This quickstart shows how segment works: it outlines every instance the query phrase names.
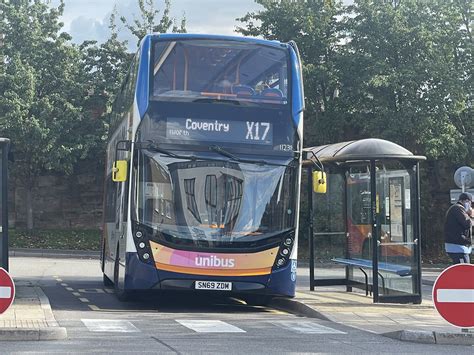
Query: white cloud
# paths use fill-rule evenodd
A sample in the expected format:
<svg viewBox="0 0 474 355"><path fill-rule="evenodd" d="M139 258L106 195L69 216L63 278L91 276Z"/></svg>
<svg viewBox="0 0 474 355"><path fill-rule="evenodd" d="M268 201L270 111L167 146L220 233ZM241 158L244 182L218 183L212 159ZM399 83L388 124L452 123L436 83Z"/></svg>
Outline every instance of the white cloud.
<svg viewBox="0 0 474 355"><path fill-rule="evenodd" d="M206 33L230 35L235 34L234 29L241 24L235 19L242 17L247 13L259 10L263 8L253 0L171 0L171 16L176 18L179 25L184 12L186 19L186 28L189 33ZM107 40L110 34L108 27L110 15L115 4L120 16L124 16L131 20L139 14L137 0L64 0L66 5L62 20L65 25L64 30L72 35L74 43L81 43L85 40L95 40L101 43ZM129 50L135 51L136 40L117 18L117 23L120 29L120 38L129 40ZM164 5L164 0L155 0L156 7L161 10ZM346 5L352 3L354 0L342 0ZM52 4L57 6L60 0L52 0Z"/></svg>
<svg viewBox="0 0 474 355"><path fill-rule="evenodd" d="M239 24L235 19L243 16L248 12L257 10L261 7L252 0L171 0L171 16L176 18L179 26L184 13L186 20L186 28L189 33L234 34L234 29ZM90 0L65 0L66 4L62 20L65 25L63 30L70 33L75 43L81 43L85 40L95 40L102 44L110 35L109 24L109 19L115 4L120 17L124 16L130 20L139 16L137 0L125 0L121 1L109 0L96 1ZM129 40L129 50L135 50L136 40L117 18L117 23L120 29L120 38ZM158 9L163 9L164 0L154 1ZM52 5L57 5L60 0L54 0Z"/></svg>

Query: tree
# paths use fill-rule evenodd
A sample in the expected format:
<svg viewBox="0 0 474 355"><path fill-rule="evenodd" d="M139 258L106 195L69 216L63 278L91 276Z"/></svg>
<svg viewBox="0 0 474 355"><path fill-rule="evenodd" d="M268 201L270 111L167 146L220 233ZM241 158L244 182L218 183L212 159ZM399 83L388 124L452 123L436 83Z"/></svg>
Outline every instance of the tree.
<svg viewBox="0 0 474 355"><path fill-rule="evenodd" d="M121 86L123 80L130 66L133 54L127 52L127 41L120 41L118 38L118 32L116 22L115 22L117 14L115 7L109 19L110 38L104 43L98 46L96 41L87 41L81 44L80 48L83 57L82 62L82 66L84 74L84 82L86 82L88 95L86 101L86 106L92 111L94 116L105 119L113 101Z"/></svg>
<svg viewBox="0 0 474 355"><path fill-rule="evenodd" d="M101 133L101 123L86 116L82 109L85 94L81 76L80 61L81 57L78 49L69 43L70 36L60 31L63 23L58 22L64 8L63 1L57 8L51 7L45 1L14 0L0 3L0 31L4 36L3 44L0 48L0 56L3 60L3 67L0 73L0 135L11 138L15 157L13 168L14 176L21 180L26 189L27 221L28 230L33 228L33 199L32 192L39 174L48 171L71 173L76 162L86 157L97 143L97 135Z"/></svg>
<svg viewBox="0 0 474 355"><path fill-rule="evenodd" d="M402 1L387 1L357 0L354 6L349 7L352 16L347 19L348 42L345 48L345 57L344 75L341 79L342 85L342 94L354 118L352 122L358 122L363 135L374 135L394 141L417 153L425 154L431 158L463 159L467 153L468 138L462 124L458 124L460 116L467 108L468 93L465 89L465 75L469 69L465 65L456 64L456 56L462 55L460 30L462 23L453 2L408 0Z"/></svg>
<svg viewBox="0 0 474 355"><path fill-rule="evenodd" d="M164 7L162 16L159 18L160 14L160 10L155 9L154 0L138 0L138 2L140 13L140 19L134 18L132 25L123 15L120 19L125 26L138 40L137 45L146 34L157 32L158 33L167 33L171 29L172 32L179 33L186 33L186 20L184 16L181 20L180 27L176 23L176 19L170 17L171 4L171 0L164 0Z"/></svg>

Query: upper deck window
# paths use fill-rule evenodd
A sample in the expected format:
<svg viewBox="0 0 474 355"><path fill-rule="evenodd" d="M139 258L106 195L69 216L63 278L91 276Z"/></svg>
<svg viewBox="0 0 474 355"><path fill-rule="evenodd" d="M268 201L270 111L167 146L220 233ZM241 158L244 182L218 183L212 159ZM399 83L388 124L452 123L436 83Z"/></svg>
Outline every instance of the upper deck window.
<svg viewBox="0 0 474 355"><path fill-rule="evenodd" d="M221 40L185 40L181 41L157 41L154 46L154 54L152 99L169 101L224 100L282 105L288 103L288 78L287 51L274 47L242 42Z"/></svg>

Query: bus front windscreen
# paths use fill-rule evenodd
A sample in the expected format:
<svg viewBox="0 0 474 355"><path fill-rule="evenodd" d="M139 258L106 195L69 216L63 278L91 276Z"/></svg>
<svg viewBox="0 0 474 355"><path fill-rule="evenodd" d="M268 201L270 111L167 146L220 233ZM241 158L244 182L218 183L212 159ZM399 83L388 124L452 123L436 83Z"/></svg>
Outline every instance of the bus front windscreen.
<svg viewBox="0 0 474 355"><path fill-rule="evenodd" d="M213 40L191 39L178 41L158 41L154 43L152 72L153 78L151 99L162 101L203 101L207 102L215 100L242 103L253 103L265 105L286 105L288 101L288 52L282 48L229 40Z"/></svg>
<svg viewBox="0 0 474 355"><path fill-rule="evenodd" d="M146 149L137 150L134 168L134 202L132 218L142 226L147 228L155 241L177 247L210 248L246 248L261 247L277 242L287 233L293 231L295 226L297 171L294 161L286 164L261 164L238 162L224 159L220 160L189 160L151 151Z"/></svg>

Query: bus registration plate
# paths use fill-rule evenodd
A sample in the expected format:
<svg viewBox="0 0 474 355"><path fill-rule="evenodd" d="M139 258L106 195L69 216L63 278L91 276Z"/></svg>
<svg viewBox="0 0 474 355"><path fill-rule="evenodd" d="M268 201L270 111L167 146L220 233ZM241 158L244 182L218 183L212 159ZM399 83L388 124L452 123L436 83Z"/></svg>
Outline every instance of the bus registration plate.
<svg viewBox="0 0 474 355"><path fill-rule="evenodd" d="M195 284L195 289L202 290L212 290L227 291L231 291L232 289L232 284L231 282L227 282L207 281L196 281Z"/></svg>

